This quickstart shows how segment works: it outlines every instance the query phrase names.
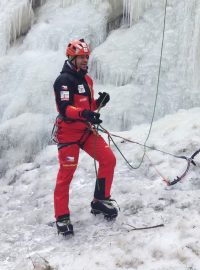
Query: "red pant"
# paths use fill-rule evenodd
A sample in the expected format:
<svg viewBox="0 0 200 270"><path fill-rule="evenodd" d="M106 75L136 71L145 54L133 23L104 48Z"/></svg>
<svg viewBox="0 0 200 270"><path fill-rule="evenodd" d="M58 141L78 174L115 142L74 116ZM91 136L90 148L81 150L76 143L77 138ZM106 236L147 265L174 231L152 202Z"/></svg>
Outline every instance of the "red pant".
<svg viewBox="0 0 200 270"><path fill-rule="evenodd" d="M58 172L56 185L54 193L54 200L55 216L56 218L63 215L70 213L68 206L69 202L69 187L78 163L79 153L80 148L77 144L73 144L66 147L61 148L58 153L60 167ZM96 159L99 163L98 176L99 186L103 186L103 197L106 198L110 197L111 185L112 185L114 170L116 163L116 159L111 149L100 135L97 136L93 134L91 134L85 143L83 149L86 152L92 157Z"/></svg>

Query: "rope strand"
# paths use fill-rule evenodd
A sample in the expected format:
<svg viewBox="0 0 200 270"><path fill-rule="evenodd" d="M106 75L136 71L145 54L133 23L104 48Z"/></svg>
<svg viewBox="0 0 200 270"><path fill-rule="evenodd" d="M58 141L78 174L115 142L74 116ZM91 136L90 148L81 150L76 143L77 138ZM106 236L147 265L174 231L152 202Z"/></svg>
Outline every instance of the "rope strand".
<svg viewBox="0 0 200 270"><path fill-rule="evenodd" d="M137 169L140 168L140 167L143 162L146 151L146 144L150 136L152 128L155 115L156 108L158 96L160 83L160 78L162 62L163 55L164 39L165 35L166 19L167 1L167 0L165 2L164 23L163 21L162 41L160 55L159 67L157 83L156 92L155 100L153 109L153 113L152 116L148 133L144 143L144 147L143 154L142 158L138 166L134 167Z"/></svg>

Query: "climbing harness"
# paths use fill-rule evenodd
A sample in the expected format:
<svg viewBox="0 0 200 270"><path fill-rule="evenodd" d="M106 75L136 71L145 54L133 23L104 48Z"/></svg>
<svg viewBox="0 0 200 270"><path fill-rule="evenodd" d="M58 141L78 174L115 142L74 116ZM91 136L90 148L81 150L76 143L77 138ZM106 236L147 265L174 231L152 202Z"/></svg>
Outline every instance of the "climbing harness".
<svg viewBox="0 0 200 270"><path fill-rule="evenodd" d="M57 144L57 146L58 150L59 150L64 147L67 147L71 145L76 144L82 149L83 149L85 143L89 137L92 133L96 133L96 129L88 122L84 120L78 120L80 119L74 120L72 119L68 119L59 114L57 117L52 130L51 136L51 140ZM77 121L86 123L87 124L87 128L84 130L82 135L78 141L60 143L57 138L57 133L58 129L57 124L57 119L60 119L65 122L73 122Z"/></svg>

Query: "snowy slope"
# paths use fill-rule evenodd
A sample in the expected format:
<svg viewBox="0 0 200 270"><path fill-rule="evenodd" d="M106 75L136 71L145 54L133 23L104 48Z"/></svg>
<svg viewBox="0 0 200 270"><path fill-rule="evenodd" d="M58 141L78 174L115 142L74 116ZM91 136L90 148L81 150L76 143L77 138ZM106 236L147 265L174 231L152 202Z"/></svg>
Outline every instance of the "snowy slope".
<svg viewBox="0 0 200 270"><path fill-rule="evenodd" d="M198 269L200 261L199 255L200 249L199 239L200 235L199 220L199 194L200 184L198 176L200 172L199 164L200 158L197 157L198 164L197 168L192 167L185 180L172 187L167 187L146 158L140 170L130 170L115 150L118 160L112 194L120 206L121 210L119 216L115 222L108 222L101 217L95 217L90 214L90 202L92 198L95 181L95 175L92 159L82 152L78 169L72 184L70 205L72 221L74 225L75 236L69 239L64 239L56 234L56 229L47 225L53 218L53 190L58 167L55 146L50 146L37 156L33 163L23 164L7 174L2 185L0 212L1 217L0 226L1 257L0 269L4 270L21 270L34 269L32 264L44 264L43 259L47 260L54 269L66 270L93 269L104 269L175 270ZM200 108L187 111L181 111L175 115L170 115L155 123L149 145L176 154L184 154L189 156L198 148L200 127L199 120ZM186 165L185 161L179 160L152 150L147 152L156 167L166 177L172 179L184 171ZM121 143L121 139L117 139L117 144L132 164L137 165L142 154L142 148L131 143ZM148 125L142 125L129 132L117 133L122 136L140 142L148 129ZM129 225L137 227L150 226L164 223L164 227L147 230L132 231Z"/></svg>

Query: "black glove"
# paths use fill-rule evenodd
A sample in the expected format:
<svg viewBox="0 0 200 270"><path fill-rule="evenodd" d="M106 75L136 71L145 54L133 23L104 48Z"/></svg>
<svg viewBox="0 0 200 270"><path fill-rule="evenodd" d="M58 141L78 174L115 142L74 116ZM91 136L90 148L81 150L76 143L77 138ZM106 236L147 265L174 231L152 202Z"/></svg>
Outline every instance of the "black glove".
<svg viewBox="0 0 200 270"><path fill-rule="evenodd" d="M109 94L105 92L102 93L102 92L97 93L100 95L98 99L96 101L98 108L99 106L103 107L109 102L110 98Z"/></svg>
<svg viewBox="0 0 200 270"><path fill-rule="evenodd" d="M100 118L100 114L89 110L83 110L80 115L80 116L84 118L92 124L101 124L102 122L102 120Z"/></svg>

